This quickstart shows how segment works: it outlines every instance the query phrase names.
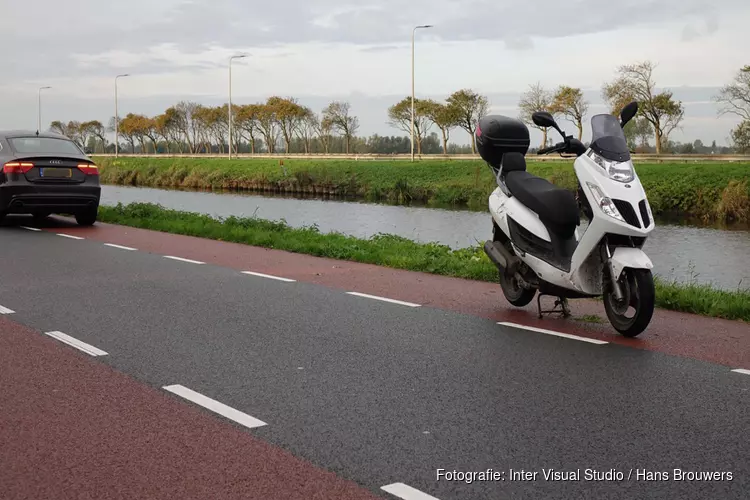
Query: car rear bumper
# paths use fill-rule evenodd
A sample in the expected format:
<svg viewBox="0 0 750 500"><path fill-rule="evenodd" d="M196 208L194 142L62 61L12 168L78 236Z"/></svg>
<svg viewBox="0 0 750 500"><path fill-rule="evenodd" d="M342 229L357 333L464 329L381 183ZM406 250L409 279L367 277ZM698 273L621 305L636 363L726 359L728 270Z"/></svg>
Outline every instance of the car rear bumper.
<svg viewBox="0 0 750 500"><path fill-rule="evenodd" d="M36 186L25 184L19 185L8 185L0 186L0 212L14 214L25 214L44 211L49 212L55 212L78 211L85 208L98 206L101 194L101 187L97 185L53 186Z"/></svg>

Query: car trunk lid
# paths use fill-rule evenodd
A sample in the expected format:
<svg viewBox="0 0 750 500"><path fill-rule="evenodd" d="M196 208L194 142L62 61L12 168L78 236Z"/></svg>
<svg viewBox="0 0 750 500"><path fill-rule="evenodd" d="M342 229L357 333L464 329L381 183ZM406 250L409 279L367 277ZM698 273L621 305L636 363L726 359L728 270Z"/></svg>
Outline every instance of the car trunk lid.
<svg viewBox="0 0 750 500"><path fill-rule="evenodd" d="M17 158L12 161L26 166L23 169L25 178L31 183L40 184L79 184L85 182L87 175L96 175L98 174L95 164L89 160L64 156L41 155L39 156Z"/></svg>

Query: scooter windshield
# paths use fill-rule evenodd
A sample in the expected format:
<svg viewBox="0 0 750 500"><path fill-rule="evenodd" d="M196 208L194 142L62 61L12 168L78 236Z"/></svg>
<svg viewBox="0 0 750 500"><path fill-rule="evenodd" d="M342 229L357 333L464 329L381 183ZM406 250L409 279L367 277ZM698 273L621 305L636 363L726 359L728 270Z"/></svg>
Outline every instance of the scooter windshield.
<svg viewBox="0 0 750 500"><path fill-rule="evenodd" d="M619 121L614 115L606 114L599 114L592 117L591 121L592 131L592 141L590 147L595 153L604 158L613 161L621 162L630 160L630 152L627 141Z"/></svg>

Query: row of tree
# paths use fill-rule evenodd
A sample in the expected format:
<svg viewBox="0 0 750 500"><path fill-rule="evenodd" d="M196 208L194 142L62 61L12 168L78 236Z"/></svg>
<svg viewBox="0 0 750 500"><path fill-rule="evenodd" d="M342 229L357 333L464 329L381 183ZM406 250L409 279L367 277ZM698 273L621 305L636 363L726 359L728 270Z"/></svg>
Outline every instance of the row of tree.
<svg viewBox="0 0 750 500"><path fill-rule="evenodd" d="M229 116L228 104L218 107L209 107L193 102L183 101L154 117L130 113L115 123L115 117L111 118L107 127L98 121L64 123L59 121L51 122L50 129L68 136L82 146L97 151L107 151L107 146L105 133L115 131L130 145L131 152L135 152L137 142L142 152L160 152L160 144L166 152L193 153L228 152ZM293 143L300 142L305 153L311 152L312 141L318 139L325 152L329 152L331 142L334 135L338 132L344 139L346 153L350 152L352 139L356 136L359 126L358 117L351 115L349 103L336 101L331 103L318 115L309 108L301 105L293 98L270 97L265 103L242 105L232 105L232 141L235 152L239 143L246 142L252 154L264 147L266 152L275 153L280 142L286 151L291 152Z"/></svg>
<svg viewBox="0 0 750 500"><path fill-rule="evenodd" d="M654 149L657 154L668 152L681 152L687 154L708 150L700 141L679 145L669 140L669 136L683 121L685 111L681 101L675 100L671 90L663 90L657 93L654 75L655 64L651 60L619 67L617 77L602 87L602 96L613 114L617 115L626 104L634 100L639 103L638 116L623 129L632 149L651 152L650 139L654 139ZM555 91L550 91L537 83L524 93L519 103L522 120L530 126L537 128L531 118L535 111L548 111L554 116L567 118L577 126L579 140L582 136L584 120L589 107L580 88L561 86ZM750 65L739 70L732 82L724 86L713 99L720 105L719 114L735 114L743 119L730 133L734 151L738 153L750 153ZM547 145L547 129L541 129L543 136L542 144ZM714 142L711 152L718 150Z"/></svg>
<svg viewBox="0 0 750 500"><path fill-rule="evenodd" d="M655 138L655 153L661 154L669 142L669 134L683 121L684 109L681 102L674 99L671 91L667 90L655 93L656 85L653 76L654 64L648 60L637 64L621 66L618 70L618 76L611 82L605 84L602 89L602 96L613 114L618 114L626 104L634 100L638 101L639 107L638 117L628 124L625 131L632 145L638 140L641 147L648 147L649 138ZM549 111L553 116L566 118L575 124L578 130L578 139L582 138L584 121L590 104L585 100L581 89L562 85L555 91L549 91L538 83L531 86L522 96L519 105L522 119L530 126L542 130L543 136L542 144L546 144L548 131L537 126L530 120L533 113L539 111Z"/></svg>
<svg viewBox="0 0 750 500"><path fill-rule="evenodd" d="M403 153L411 150L412 112L412 97L406 97L387 109L388 124L407 133L407 137L357 136L360 121L352 112L349 102L333 101L318 114L291 97L285 98L274 96L261 103L232 106L232 143L234 152L275 153L281 150L291 153L333 153L344 152ZM229 120L228 105L209 107L193 102L182 101L154 118L131 113L121 117L117 126L119 137L125 140L131 152L144 152L203 153L228 151ZM653 75L655 66L651 61L618 67L617 77L602 87L602 95L612 114L618 114L624 105L633 100L639 101L639 115L625 127L625 132L632 149L646 152L698 152L706 148L700 141L679 145L669 139L670 134L683 122L684 108L669 89L657 93ZM414 99L414 148L418 154L476 152L474 134L478 121L490 112L488 98L470 89L463 89L453 93L443 102L427 99ZM535 111L547 111L557 118L564 118L575 124L580 140L589 106L581 89L564 85L550 91L538 83L529 87L519 101L520 118L531 127L538 128L530 118ZM731 132L734 149L738 153L750 152L750 65L740 70L732 82L723 87L715 99L721 106L719 114L734 113L744 120ZM99 121L77 122L52 121L50 128L69 137L93 152L111 152L114 146L107 143L107 133L115 131L115 117L106 126ZM469 147L449 143L451 133L455 128L466 132L473 138ZM547 129L540 128L543 137L540 148L548 144ZM440 135L431 130L435 125Z"/></svg>

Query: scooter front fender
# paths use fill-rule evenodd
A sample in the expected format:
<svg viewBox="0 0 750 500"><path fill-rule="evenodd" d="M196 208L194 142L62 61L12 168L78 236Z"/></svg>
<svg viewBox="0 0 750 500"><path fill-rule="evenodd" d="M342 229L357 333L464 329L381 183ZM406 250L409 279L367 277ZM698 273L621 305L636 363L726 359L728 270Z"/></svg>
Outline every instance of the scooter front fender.
<svg viewBox="0 0 750 500"><path fill-rule="evenodd" d="M625 268L640 269L653 269L653 264L649 257L640 248L624 247L616 247L609 261L614 278L618 279Z"/></svg>

